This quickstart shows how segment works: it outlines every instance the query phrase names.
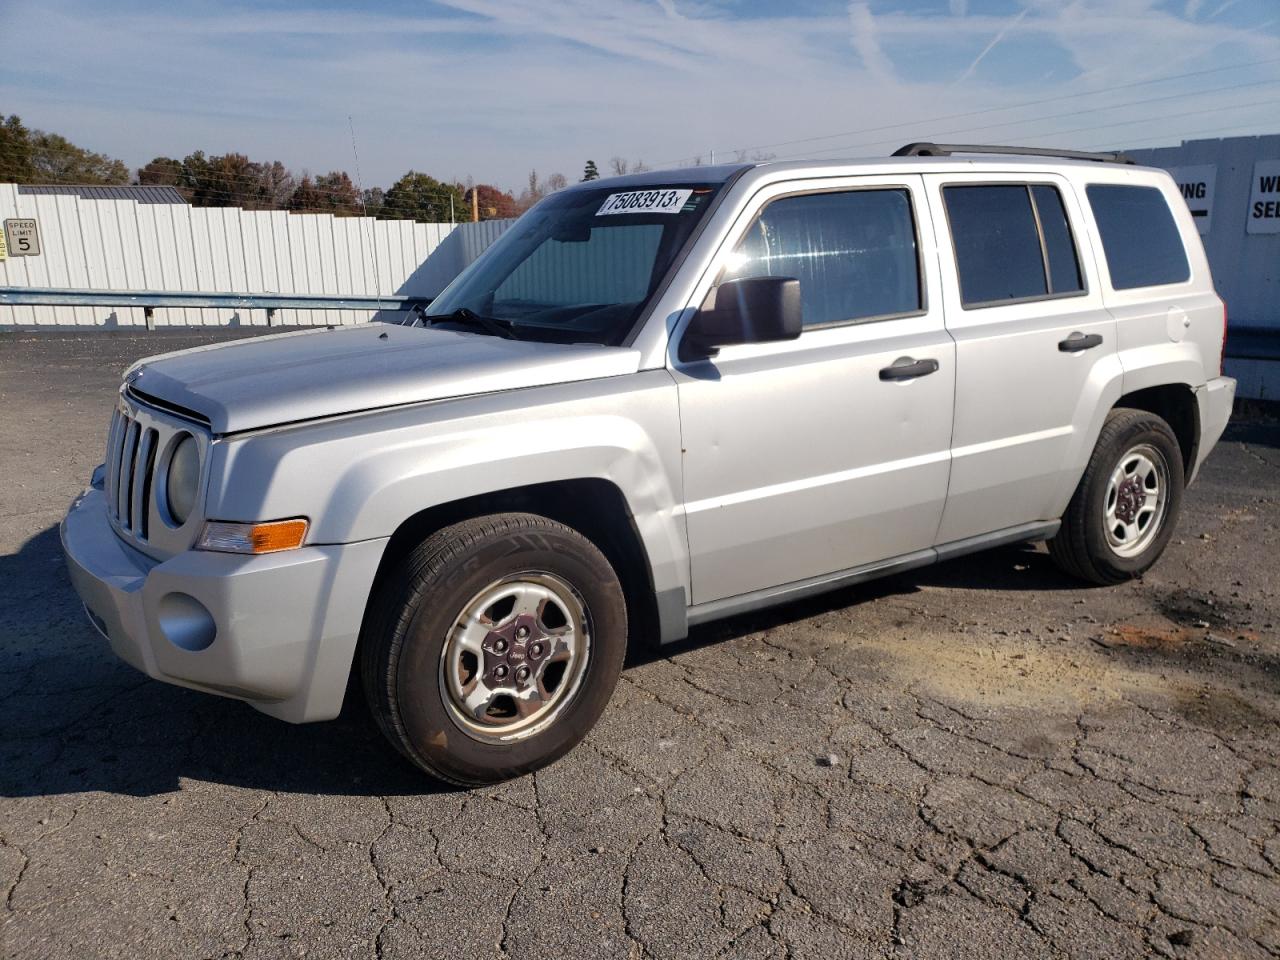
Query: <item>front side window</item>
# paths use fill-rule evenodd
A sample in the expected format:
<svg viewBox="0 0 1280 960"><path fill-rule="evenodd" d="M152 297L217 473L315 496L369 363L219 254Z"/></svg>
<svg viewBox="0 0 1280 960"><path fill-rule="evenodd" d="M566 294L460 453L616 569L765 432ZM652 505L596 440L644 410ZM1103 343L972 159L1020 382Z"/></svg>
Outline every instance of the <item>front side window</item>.
<svg viewBox="0 0 1280 960"><path fill-rule="evenodd" d="M943 191L954 246L963 306L971 307L1078 293L1084 289L1073 237L1059 191L1051 185L992 184L947 186Z"/></svg>
<svg viewBox="0 0 1280 960"><path fill-rule="evenodd" d="M804 326L809 327L889 317L916 312L923 308L915 226L909 192L896 188L832 192L786 197L770 202L752 224L731 255L723 280L765 276L796 278L800 283Z"/></svg>
<svg viewBox="0 0 1280 960"><path fill-rule="evenodd" d="M548 197L528 212L435 299L425 313L433 322L466 322L469 327L527 339L614 344L623 342L723 184L693 183L629 189L571 189Z"/></svg>
<svg viewBox="0 0 1280 960"><path fill-rule="evenodd" d="M1088 199L1098 226L1113 288L1119 290L1184 282L1190 279L1190 269L1177 225L1163 193L1157 188L1125 185L1093 184L1086 188Z"/></svg>

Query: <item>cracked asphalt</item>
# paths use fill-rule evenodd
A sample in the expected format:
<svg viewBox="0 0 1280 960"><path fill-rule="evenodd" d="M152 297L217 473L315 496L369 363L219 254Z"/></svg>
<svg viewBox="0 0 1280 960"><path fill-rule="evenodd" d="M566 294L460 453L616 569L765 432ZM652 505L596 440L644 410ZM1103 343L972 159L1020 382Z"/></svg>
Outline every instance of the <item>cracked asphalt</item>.
<svg viewBox="0 0 1280 960"><path fill-rule="evenodd" d="M383 743L354 696L337 722L293 728L236 703L151 682L116 661L84 619L62 563L55 525L100 458L116 377L135 356L214 338L215 334L0 337L0 956L5 958L166 957L602 958L1117 957L1280 957L1280 543L1280 424L1263 413L1235 422L1188 496L1178 533L1166 556L1140 583L1086 589L1058 575L1041 549L1007 548L699 630L688 644L633 658L597 731L563 761L531 778L466 793L423 780Z"/></svg>

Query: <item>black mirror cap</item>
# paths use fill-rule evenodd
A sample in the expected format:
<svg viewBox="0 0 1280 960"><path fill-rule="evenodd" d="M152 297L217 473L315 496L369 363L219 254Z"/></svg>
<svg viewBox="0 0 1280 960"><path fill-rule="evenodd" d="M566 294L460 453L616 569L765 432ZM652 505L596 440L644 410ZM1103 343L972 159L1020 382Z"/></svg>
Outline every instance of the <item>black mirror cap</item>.
<svg viewBox="0 0 1280 960"><path fill-rule="evenodd" d="M797 339L803 330L800 282L796 278L761 276L726 281L713 288L703 306L691 320L681 340L678 355L680 360L687 362L716 356L719 347L737 344L772 342Z"/></svg>

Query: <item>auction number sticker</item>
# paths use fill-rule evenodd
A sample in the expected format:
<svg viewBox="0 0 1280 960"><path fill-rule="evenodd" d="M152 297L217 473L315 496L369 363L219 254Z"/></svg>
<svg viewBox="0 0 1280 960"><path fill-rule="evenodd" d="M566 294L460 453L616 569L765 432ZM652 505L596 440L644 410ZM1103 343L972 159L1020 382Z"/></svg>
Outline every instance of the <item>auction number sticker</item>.
<svg viewBox="0 0 1280 960"><path fill-rule="evenodd" d="M651 213L679 213L692 193L692 189L658 189L652 190L611 194L604 202L597 212L597 216L620 214Z"/></svg>

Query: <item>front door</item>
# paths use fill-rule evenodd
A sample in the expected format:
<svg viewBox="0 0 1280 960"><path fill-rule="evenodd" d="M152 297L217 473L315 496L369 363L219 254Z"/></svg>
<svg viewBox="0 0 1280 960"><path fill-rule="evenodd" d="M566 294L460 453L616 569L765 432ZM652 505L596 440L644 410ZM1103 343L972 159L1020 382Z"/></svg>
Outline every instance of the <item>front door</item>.
<svg viewBox="0 0 1280 960"><path fill-rule="evenodd" d="M794 277L800 281L805 330L796 341L724 347L715 358L685 364L676 359L676 336L669 355L679 390L683 445L685 509L690 550L693 603L699 604L818 577L928 548L933 545L947 490L955 370L953 341L945 331L933 257L933 236L920 176L842 178L796 191L793 184L763 188L746 208L695 294L695 304L720 280L763 275Z"/></svg>

